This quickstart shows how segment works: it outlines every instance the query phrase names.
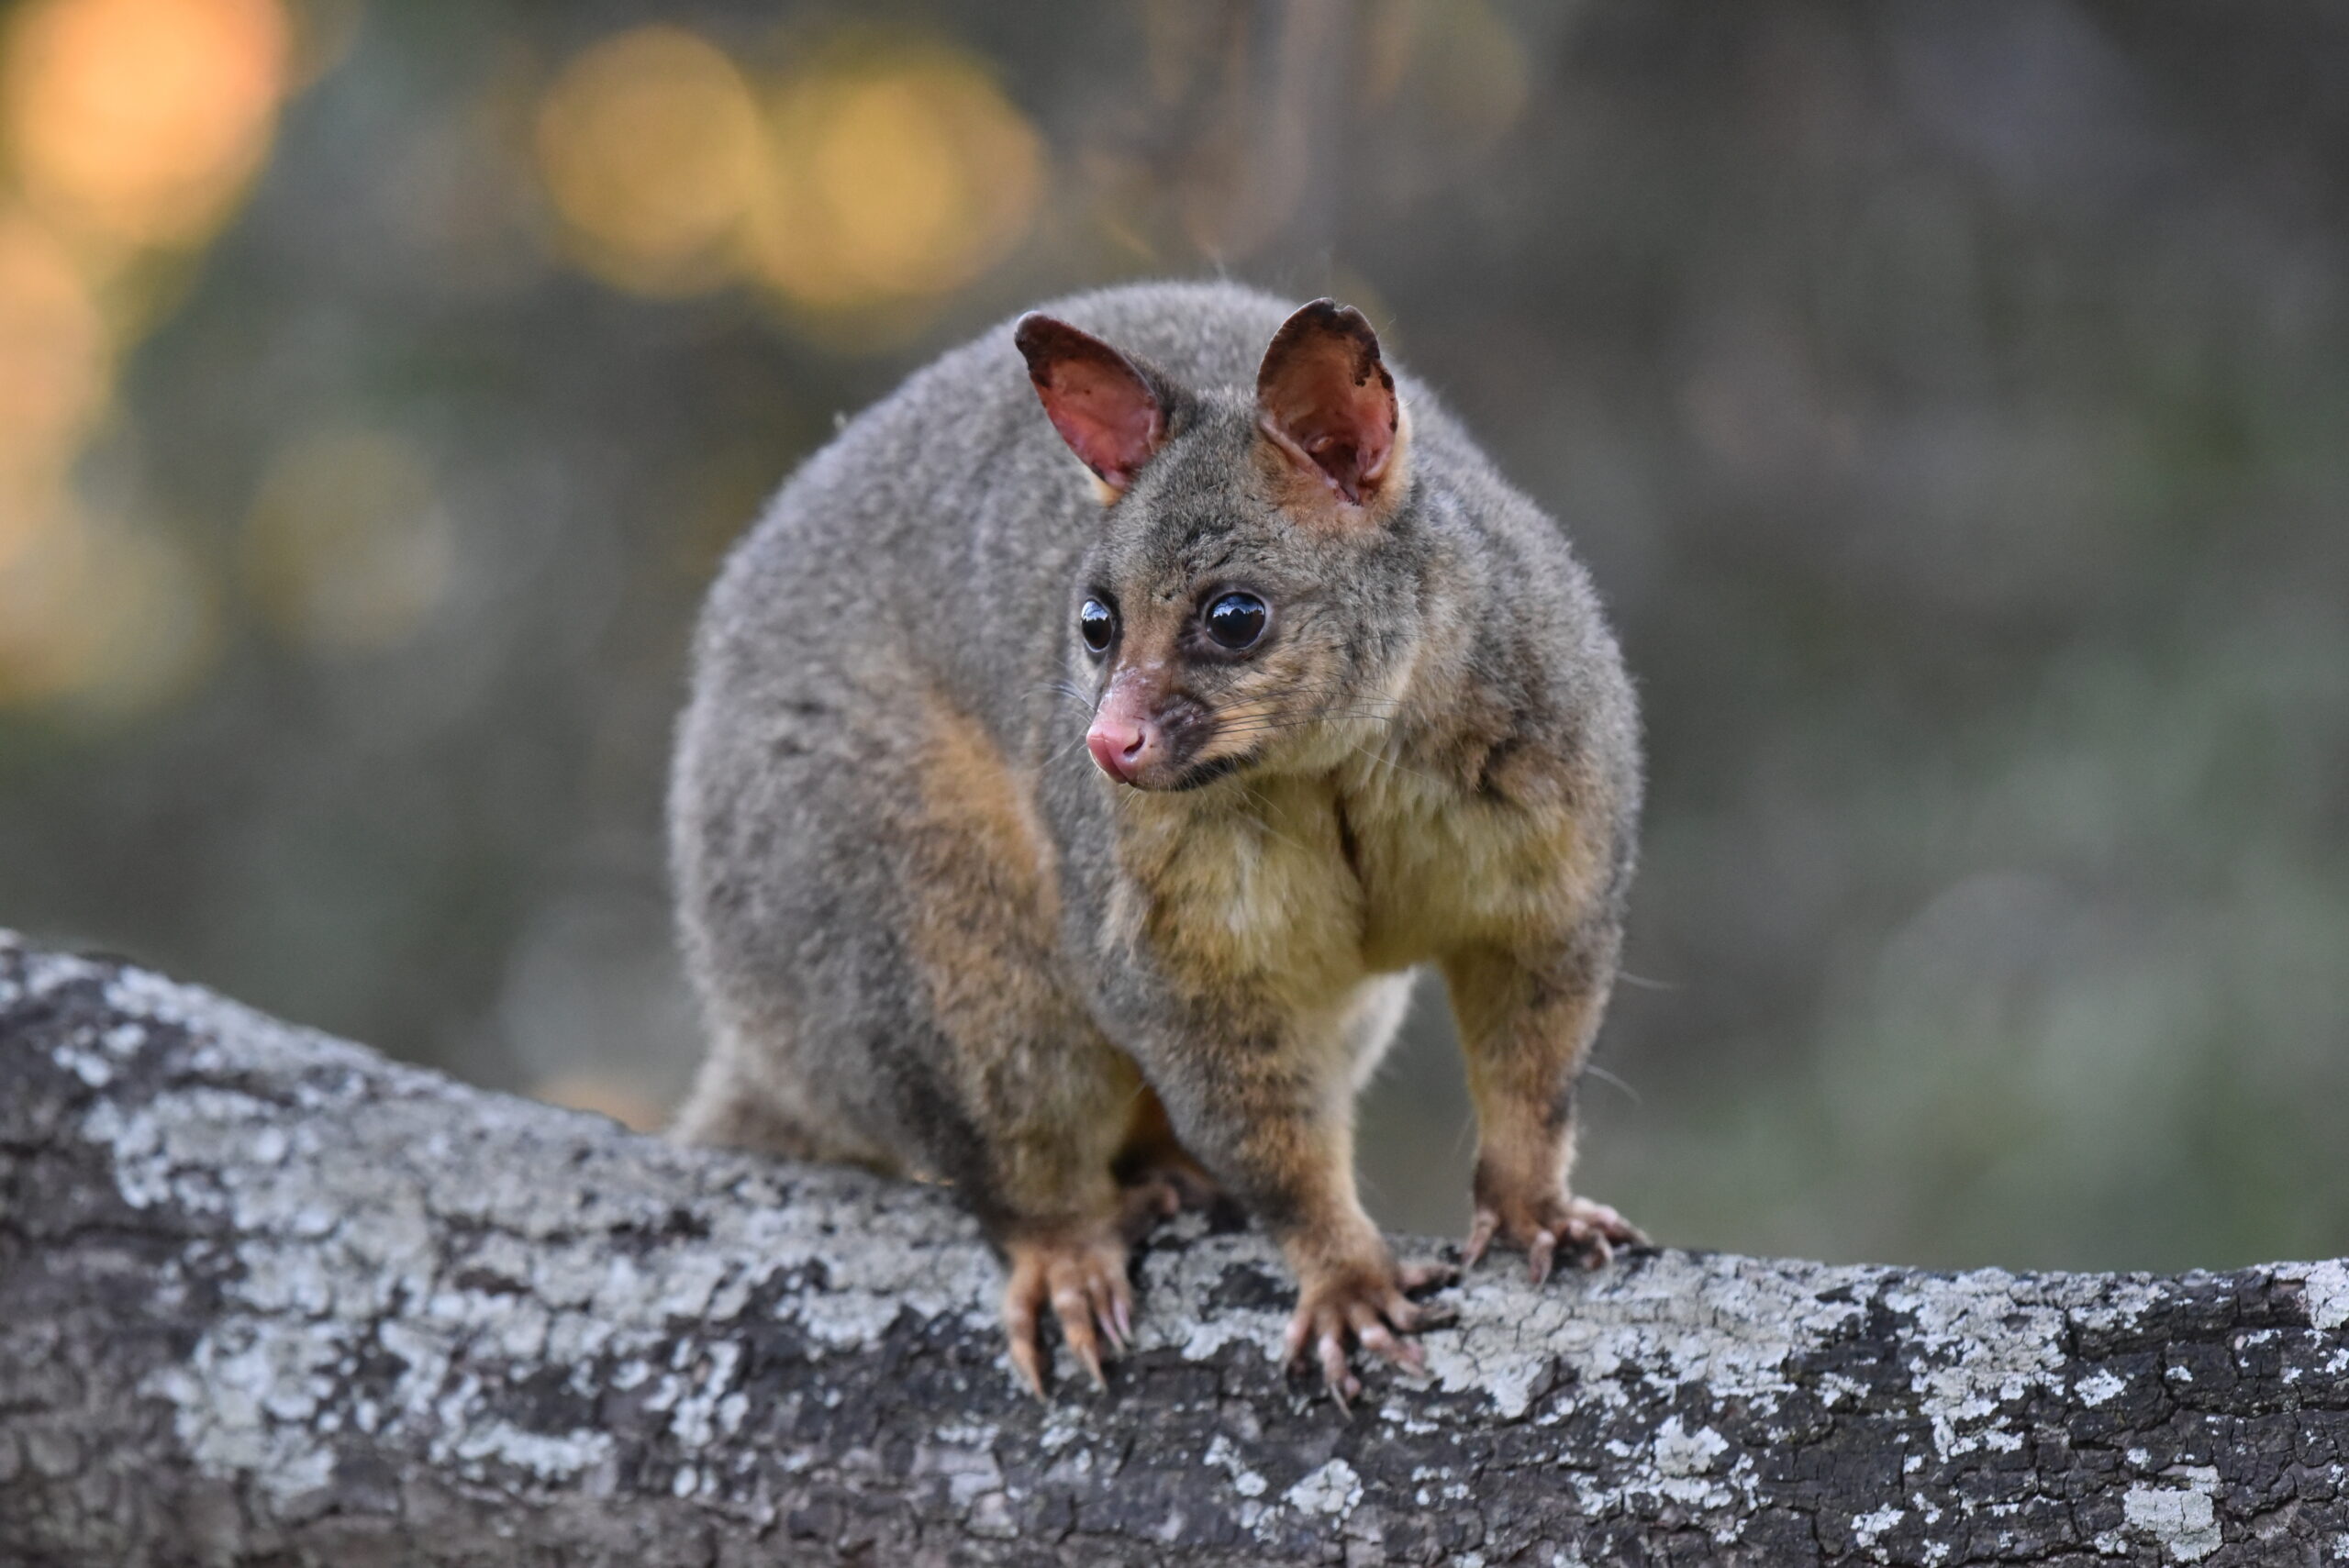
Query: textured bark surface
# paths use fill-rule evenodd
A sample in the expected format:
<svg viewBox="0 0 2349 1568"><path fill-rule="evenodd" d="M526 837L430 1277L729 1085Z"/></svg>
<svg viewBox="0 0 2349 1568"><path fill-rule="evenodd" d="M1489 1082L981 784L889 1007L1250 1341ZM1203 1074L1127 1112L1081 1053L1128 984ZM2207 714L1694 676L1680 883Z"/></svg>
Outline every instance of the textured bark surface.
<svg viewBox="0 0 2349 1568"><path fill-rule="evenodd" d="M1039 1405L1015 1390L997 1346L995 1262L939 1194L837 1173L675 1151L595 1118L472 1091L120 964L38 952L0 936L0 1562L82 1564L937 1563L2321 1562L2349 1560L2349 1271L2337 1262L2179 1277L1926 1273L1660 1252L1532 1291L1513 1269L1486 1271L1457 1294L1463 1326L1431 1335L1425 1384L1379 1377L1349 1418L1272 1362L1290 1289L1261 1240L1177 1229L1141 1260L1141 1352L1113 1371L1110 1392Z"/></svg>

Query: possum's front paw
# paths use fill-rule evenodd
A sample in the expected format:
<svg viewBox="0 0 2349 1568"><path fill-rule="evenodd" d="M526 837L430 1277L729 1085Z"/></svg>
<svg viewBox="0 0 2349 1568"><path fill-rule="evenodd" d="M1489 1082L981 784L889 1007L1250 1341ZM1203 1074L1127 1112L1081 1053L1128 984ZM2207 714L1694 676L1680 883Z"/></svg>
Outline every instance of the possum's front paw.
<svg viewBox="0 0 2349 1568"><path fill-rule="evenodd" d="M1648 1238L1611 1207L1559 1191L1524 1197L1486 1192L1480 1181L1472 1228L1463 1252L1463 1268L1474 1268L1496 1239L1528 1254L1530 1279L1538 1285L1549 1277L1561 1242L1579 1253L1585 1267L1596 1269L1611 1261L1615 1245L1648 1245Z"/></svg>
<svg viewBox="0 0 2349 1568"><path fill-rule="evenodd" d="M1049 1302L1068 1348L1099 1387L1107 1387L1102 1369L1103 1347L1122 1353L1131 1338L1131 1292L1126 1271L1127 1245L1114 1225L1087 1233L1010 1240L1006 1247L1011 1271L1001 1306L1009 1357L1020 1377L1039 1397L1044 1396L1043 1356L1039 1336L1041 1308Z"/></svg>
<svg viewBox="0 0 2349 1568"><path fill-rule="evenodd" d="M1284 1337L1286 1364L1295 1373L1317 1362L1330 1394L1343 1410L1363 1387L1349 1365L1348 1345L1353 1343L1414 1373L1424 1369L1424 1351L1416 1341L1397 1338L1454 1320L1451 1307L1413 1301L1408 1294L1453 1283L1458 1271L1439 1262L1398 1264L1383 1253L1375 1260L1301 1270L1299 1303Z"/></svg>

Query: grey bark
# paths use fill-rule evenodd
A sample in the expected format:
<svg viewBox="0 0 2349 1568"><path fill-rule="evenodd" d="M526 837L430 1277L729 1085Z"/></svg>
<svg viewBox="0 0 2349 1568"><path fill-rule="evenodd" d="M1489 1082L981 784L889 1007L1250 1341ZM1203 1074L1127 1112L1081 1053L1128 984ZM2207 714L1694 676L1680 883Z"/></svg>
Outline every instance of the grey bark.
<svg viewBox="0 0 2349 1568"><path fill-rule="evenodd" d="M1348 1416L1272 1360L1290 1289L1261 1239L1179 1228L1141 1256L1140 1352L1113 1371L1109 1392L1035 1403L1015 1388L997 1346L995 1261L941 1194L847 1173L676 1150L595 1118L468 1089L117 962L44 953L0 934L0 1561L48 1564L962 1563L2329 1562L2349 1555L2349 1270L2338 1262L2180 1276L1946 1274L1656 1251L1531 1290L1514 1268L1484 1270L1459 1294L1463 1326L1431 1335L1424 1383L1381 1377Z"/></svg>

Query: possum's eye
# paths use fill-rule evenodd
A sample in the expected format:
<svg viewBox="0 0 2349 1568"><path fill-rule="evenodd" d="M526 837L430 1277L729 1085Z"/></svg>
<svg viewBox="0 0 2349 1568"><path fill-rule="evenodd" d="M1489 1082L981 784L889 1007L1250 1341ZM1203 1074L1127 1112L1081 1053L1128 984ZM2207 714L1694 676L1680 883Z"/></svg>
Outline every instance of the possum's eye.
<svg viewBox="0 0 2349 1568"><path fill-rule="evenodd" d="M1116 620L1115 614L1098 599L1089 598L1081 606L1077 617L1080 635L1086 648L1096 654L1106 652L1114 638Z"/></svg>
<svg viewBox="0 0 2349 1568"><path fill-rule="evenodd" d="M1268 617L1265 604L1253 595L1230 592L1217 598L1203 612L1202 622L1210 638L1223 648L1237 651L1252 646L1261 638Z"/></svg>

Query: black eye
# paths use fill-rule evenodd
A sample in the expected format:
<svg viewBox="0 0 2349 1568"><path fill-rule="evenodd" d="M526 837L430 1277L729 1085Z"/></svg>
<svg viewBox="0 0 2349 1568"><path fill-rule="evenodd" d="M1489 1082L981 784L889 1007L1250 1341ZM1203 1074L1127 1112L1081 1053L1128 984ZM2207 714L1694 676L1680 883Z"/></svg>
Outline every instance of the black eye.
<svg viewBox="0 0 2349 1568"><path fill-rule="evenodd" d="M1078 613L1079 632L1085 647L1096 654L1105 652L1114 638L1116 620L1114 613L1098 599L1089 598L1082 605Z"/></svg>
<svg viewBox="0 0 2349 1568"><path fill-rule="evenodd" d="M1206 610L1201 619L1209 636L1222 647L1236 651L1252 646L1262 635L1267 619L1267 607L1260 598L1247 593L1230 593L1217 598Z"/></svg>

